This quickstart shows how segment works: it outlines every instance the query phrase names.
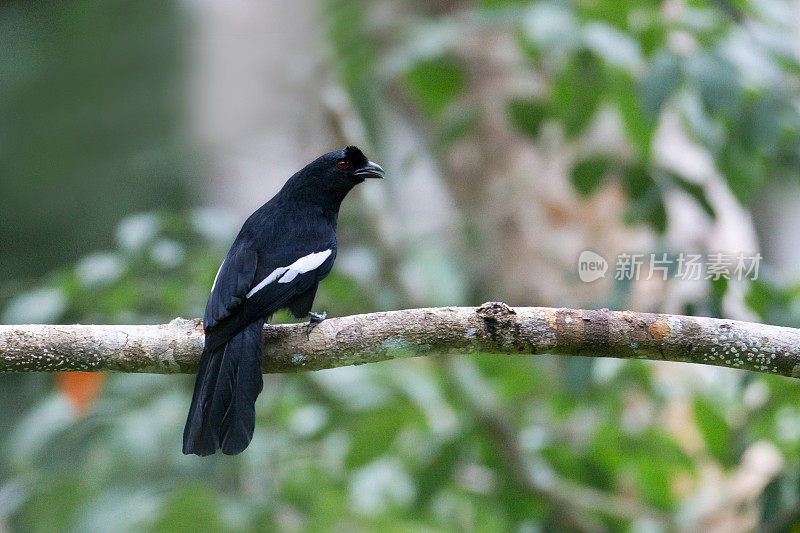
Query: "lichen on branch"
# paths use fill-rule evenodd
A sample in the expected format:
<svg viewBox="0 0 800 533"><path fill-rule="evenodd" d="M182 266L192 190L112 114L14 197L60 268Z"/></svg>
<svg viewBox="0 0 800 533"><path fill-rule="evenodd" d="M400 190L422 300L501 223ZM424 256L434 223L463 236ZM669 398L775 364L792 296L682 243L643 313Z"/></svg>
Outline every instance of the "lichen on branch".
<svg viewBox="0 0 800 533"><path fill-rule="evenodd" d="M731 367L800 378L800 330L731 320L620 311L508 306L495 302L476 307L423 308L356 315L324 320L308 338L303 324L267 325L264 330L264 372L273 373L320 369L440 353L551 354L663 360ZM67 371L95 371L173 373L195 373L204 342L198 320L176 319L168 324L148 326L80 325L0 325L0 372Z"/></svg>

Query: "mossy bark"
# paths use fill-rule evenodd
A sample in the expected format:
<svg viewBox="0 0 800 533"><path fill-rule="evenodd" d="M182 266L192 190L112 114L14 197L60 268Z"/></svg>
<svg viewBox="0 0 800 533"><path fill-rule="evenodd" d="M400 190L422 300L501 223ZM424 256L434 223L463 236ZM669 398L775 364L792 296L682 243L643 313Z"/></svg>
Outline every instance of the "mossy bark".
<svg viewBox="0 0 800 533"><path fill-rule="evenodd" d="M711 318L601 310L581 310L527 307L511 308L501 303L488 303L479 307L410 309L326 319L307 339L305 324L264 326L264 372L272 373L313 370L439 353L553 354L677 361L731 367L800 378L800 333L798 329ZM178 319L167 324L150 326L48 325L0 326L0 372L95 371L167 373L194 373L204 343L198 320Z"/></svg>

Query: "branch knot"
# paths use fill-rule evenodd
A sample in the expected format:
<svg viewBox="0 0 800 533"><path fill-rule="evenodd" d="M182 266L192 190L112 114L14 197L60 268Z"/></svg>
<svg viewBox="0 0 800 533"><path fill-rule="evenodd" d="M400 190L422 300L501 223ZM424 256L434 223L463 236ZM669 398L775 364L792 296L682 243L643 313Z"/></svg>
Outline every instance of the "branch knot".
<svg viewBox="0 0 800 533"><path fill-rule="evenodd" d="M490 338L494 341L502 344L502 337L507 337L513 340L513 334L518 328L516 321L516 312L506 304L502 302L487 302L480 306L476 311L477 314L483 321Z"/></svg>

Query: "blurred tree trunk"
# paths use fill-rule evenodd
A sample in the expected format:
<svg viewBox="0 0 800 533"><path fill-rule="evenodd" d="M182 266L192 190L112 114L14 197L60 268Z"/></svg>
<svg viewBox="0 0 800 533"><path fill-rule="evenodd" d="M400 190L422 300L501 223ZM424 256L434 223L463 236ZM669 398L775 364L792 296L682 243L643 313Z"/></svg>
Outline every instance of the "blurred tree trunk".
<svg viewBox="0 0 800 533"><path fill-rule="evenodd" d="M762 245L767 266L771 268L779 281L792 283L800 281L800 219L800 185L797 180L798 175L790 176L784 181L772 182L770 187L755 199L753 208L757 232ZM795 0L788 3L792 6L791 11L795 16L786 22L796 29L791 34L796 37L790 45L800 56L800 1Z"/></svg>
<svg viewBox="0 0 800 533"><path fill-rule="evenodd" d="M625 228L622 224L623 195L614 187L606 188L588 200L581 200L569 184L568 173L578 147L566 141L558 130L546 128L538 141L524 137L514 129L508 118L506 103L513 96L528 96L540 89L543 80L522 57L511 30L493 27L483 30L472 28L460 34L456 52L468 72L467 105L478 110L478 120L473 132L459 141L445 154L443 174L469 233L475 237L474 244L466 253L474 301L502 298L512 304L561 305L566 301L583 306L592 306L611 289L607 279L591 285L578 283L577 258L581 251L590 248L608 257L626 245L645 250L652 239L648 230Z"/></svg>
<svg viewBox="0 0 800 533"><path fill-rule="evenodd" d="M205 174L210 183L207 192L213 203L246 215L270 198L290 175L313 158L334 148L330 145L331 134L323 109L320 87L324 86L322 32L311 3L306 1L278 0L267 2L241 0L231 3L200 2L191 4L195 9L196 21L194 30L192 104L195 130L208 153L211 163Z"/></svg>

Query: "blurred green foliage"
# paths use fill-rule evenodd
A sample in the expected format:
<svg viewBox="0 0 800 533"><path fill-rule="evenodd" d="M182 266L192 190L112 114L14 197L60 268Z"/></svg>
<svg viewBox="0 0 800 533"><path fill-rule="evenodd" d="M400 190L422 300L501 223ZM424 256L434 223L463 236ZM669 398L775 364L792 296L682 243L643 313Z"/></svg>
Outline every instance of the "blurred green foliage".
<svg viewBox="0 0 800 533"><path fill-rule="evenodd" d="M259 402L256 435L247 453L234 457L189 458L180 454L180 436L193 381L191 376L112 375L86 417L78 416L45 376L6 375L2 378L0 504L11 530L102 530L115 523L115 529L180 531L198 527L229 531L263 529L324 531L334 527L374 530L503 530L554 525L591 516L595 525L619 530L626 523L612 505L586 508L580 490L630 493L653 513L684 513L694 505L703 505L702 495L687 500L678 488L682 478L698 480L702 465L711 460L731 470L739 464L746 443L766 438L783 452L788 465L781 490L772 490L773 505L790 506L784 501L800 467L800 386L775 376L754 376L731 389L729 379L696 394L691 417L701 434L700 449L689 454L657 416L671 394L654 380L647 363L606 359L592 369L579 388L573 380L563 387L561 359L484 356L399 361L306 374L269 376ZM219 258L237 227L219 212L200 210L185 215L148 213L125 219L117 231L116 249L80 260L75 267L54 272L37 292L66 302L46 321L164 322L176 315L199 316ZM317 307L341 314L371 310L368 294L352 290L359 282L334 273L321 287ZM577 485L573 509L563 509L557 489L537 490L540 477L544 487L560 487L566 480ZM36 320L13 312L34 312L11 304L2 320ZM506 454L519 453L528 465L522 470Z"/></svg>
<svg viewBox="0 0 800 533"><path fill-rule="evenodd" d="M85 418L77 415L47 375L0 375L0 530L23 531L250 531L517 531L702 529L704 514L719 504L715 492L745 473L745 457L761 441L779 453L779 475L752 498L760 499L762 526L790 527L797 519L800 490L800 386L791 380L732 371L703 374L703 383L672 382L641 361L490 356L434 357L296 375L266 376L253 443L240 457L185 458L179 450L193 379L189 376L112 375ZM526 142L537 142L551 128L572 144L587 136L603 109L617 112L632 149L624 157L606 152L583 154L570 171L571 184L581 196L592 196L605 180L615 180L628 197L624 220L663 232L670 227L663 197L672 188L683 190L711 217L716 215L701 185L658 165L652 150L660 116L675 111L695 140L707 148L730 189L744 206L773 179L798 179L797 59L781 40L780 1L688 2L678 17L667 18L661 2L485 0L452 7L430 2L395 23L396 34L376 32L373 2L332 0L321 3L332 62L374 147L382 145L381 92L395 85L429 131L431 149L442 159L457 140L473 134L481 116L498 110ZM216 269L240 223L219 212L185 208L193 165L177 119L182 14L171 4L81 2L75 5L15 3L0 7L0 67L0 147L2 216L0 266L10 279L0 294L0 322L160 323L178 316L200 316ZM359 212L341 223L347 234L337 269L322 285L316 306L335 316L407 304L396 267ZM536 90L509 95L492 109L471 98L472 65L455 51L462 28L479 33L499 26L510 31L528 69L544 81ZM798 287L764 279L749 286L745 303L765 322L797 326L800 315ZM348 243L386 272L345 270ZM727 284L716 283L698 311L719 316ZM441 264L424 249L414 256L427 280L441 275ZM471 287L447 287L451 299L469 300ZM50 273L33 284L27 279L46 268ZM76 250L99 250L71 262ZM149 211L163 205L178 206L174 212ZM442 294L423 290L433 305ZM742 62L755 56L758 69Z"/></svg>
<svg viewBox="0 0 800 533"><path fill-rule="evenodd" d="M76 256L75 250L110 245L108 228L123 216L161 204L185 205L189 196L187 186L195 166L190 157L190 144L180 126L184 110L180 101L184 69L179 15L174 5L151 1L140 3L81 0L73 2L9 2L0 6L0 115L0 239L4 249L0 257L2 280L42 274Z"/></svg>
<svg viewBox="0 0 800 533"><path fill-rule="evenodd" d="M645 222L661 233L667 224L663 202L664 188L675 185L686 188L687 180L664 180L665 172L654 159L652 147L659 117L668 108L678 112L693 138L707 148L736 198L746 205L756 192L774 179L797 179L800 162L800 112L797 107L797 87L800 64L788 44L791 27L780 19L780 2L692 3L669 20L661 3L643 0L627 2L484 2L468 12L416 21L404 63L409 66L401 81L411 99L444 136L452 130L450 122L459 120L474 103L463 99L471 72L452 54L464 34L477 33L501 22L503 31L511 26L530 67L545 78L545 88L527 96L514 95L507 102L508 119L521 133L536 138L545 124L557 124L568 141L586 134L602 109L617 111L634 152L614 166L598 164L606 154L590 155L587 160L575 162L572 181L581 194L590 194L608 176L616 177L632 200L625 220L632 224ZM687 189L708 212L708 203L700 186ZM360 90L352 91L356 102L366 97ZM460 128L461 135L469 134L469 129ZM354 3L366 11L368 4Z"/></svg>

